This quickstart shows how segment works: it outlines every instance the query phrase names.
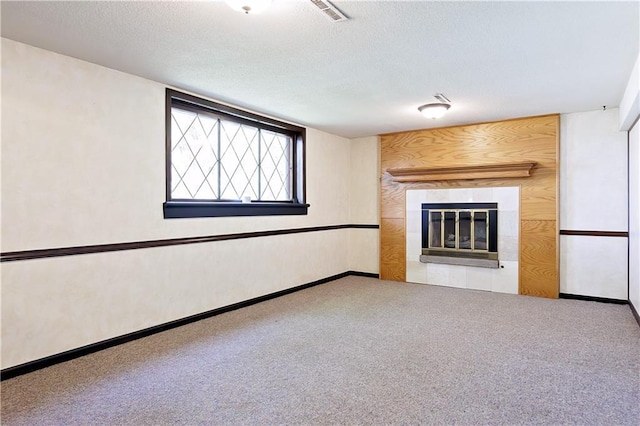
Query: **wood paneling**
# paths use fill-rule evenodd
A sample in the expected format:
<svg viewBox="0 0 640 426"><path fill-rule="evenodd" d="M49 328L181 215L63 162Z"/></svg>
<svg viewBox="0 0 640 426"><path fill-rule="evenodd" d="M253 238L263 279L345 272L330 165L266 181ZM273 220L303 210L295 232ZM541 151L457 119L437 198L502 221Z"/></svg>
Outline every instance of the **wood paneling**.
<svg viewBox="0 0 640 426"><path fill-rule="evenodd" d="M558 248L558 233L556 221L539 221L521 220L521 226L520 278L519 293L522 294L535 296L557 298L559 293Z"/></svg>
<svg viewBox="0 0 640 426"><path fill-rule="evenodd" d="M380 266L380 278L388 280L401 281L405 281L405 224L404 219L382 219L380 225L380 254L381 259Z"/></svg>
<svg viewBox="0 0 640 426"><path fill-rule="evenodd" d="M556 220L557 216L557 170L546 167L535 171L535 179L521 183L521 220Z"/></svg>
<svg viewBox="0 0 640 426"><path fill-rule="evenodd" d="M405 193L403 185L395 184L392 179L388 174L383 174L381 181L381 188L384 188L380 198L380 218L404 218L405 210Z"/></svg>
<svg viewBox="0 0 640 426"><path fill-rule="evenodd" d="M489 123L381 135L381 229L380 272L381 278L402 281L406 280L405 245L405 190L410 189L426 189L460 187L476 188L480 187L521 186L521 224L520 293L545 297L558 298L558 244L557 240L558 158L559 115L550 115ZM395 182L387 169L461 167L503 164L508 163L536 162L536 166L529 178L502 178L421 182Z"/></svg>

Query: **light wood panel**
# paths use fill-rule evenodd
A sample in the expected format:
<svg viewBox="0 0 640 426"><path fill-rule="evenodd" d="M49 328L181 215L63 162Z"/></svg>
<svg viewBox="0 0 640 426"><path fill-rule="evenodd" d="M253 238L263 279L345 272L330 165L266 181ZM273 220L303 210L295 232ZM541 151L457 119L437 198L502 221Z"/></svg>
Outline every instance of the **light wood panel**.
<svg viewBox="0 0 640 426"><path fill-rule="evenodd" d="M391 176L385 173L381 179L381 188L385 188L380 197L380 218L404 218L405 210L405 191L403 190L403 186L394 183Z"/></svg>
<svg viewBox="0 0 640 426"><path fill-rule="evenodd" d="M558 247L558 237L557 222L553 220L540 221L528 220L522 220L520 231L521 242L520 247L520 274L519 293L527 295L556 298L559 294Z"/></svg>
<svg viewBox="0 0 640 426"><path fill-rule="evenodd" d="M405 224L404 219L382 219L380 223L380 256L381 260L380 267L380 279L398 281L405 281Z"/></svg>
<svg viewBox="0 0 640 426"><path fill-rule="evenodd" d="M521 234L520 293L546 297L558 297L558 245L557 241L558 195L558 157L559 115L549 115L488 123L381 135L380 159L381 163L381 191L380 198L381 230L380 273L382 278L406 281L405 244L405 190L410 189L427 189L461 187L475 188L484 187L521 186L521 226L527 230ZM423 182L395 182L387 169L456 168L471 166L489 166L508 162L517 163L537 163L529 178L514 178L466 179Z"/></svg>
<svg viewBox="0 0 640 426"><path fill-rule="evenodd" d="M535 179L527 182L522 182L521 189L521 220L556 220L558 215L557 206L557 188L558 186L556 169L547 167L535 171Z"/></svg>

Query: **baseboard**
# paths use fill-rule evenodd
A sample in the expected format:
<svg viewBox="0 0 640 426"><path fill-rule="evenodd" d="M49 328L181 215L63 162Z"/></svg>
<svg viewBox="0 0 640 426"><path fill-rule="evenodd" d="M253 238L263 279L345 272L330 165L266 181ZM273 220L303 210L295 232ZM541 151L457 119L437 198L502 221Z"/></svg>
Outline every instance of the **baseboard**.
<svg viewBox="0 0 640 426"><path fill-rule="evenodd" d="M352 276L356 276L372 278L379 278L379 274L375 273L371 273L355 271L348 271L347 274Z"/></svg>
<svg viewBox="0 0 640 426"><path fill-rule="evenodd" d="M352 275L365 277L378 278L378 274L355 271L349 271L287 289L254 298L169 322L84 346L1 370L0 375L0 381L12 378L77 358L122 344L208 318L292 293Z"/></svg>
<svg viewBox="0 0 640 426"><path fill-rule="evenodd" d="M639 326L640 326L640 316L638 312L631 301L628 302L630 303L628 303L635 318Z"/></svg>
<svg viewBox="0 0 640 426"><path fill-rule="evenodd" d="M628 304L627 300L616 299L596 297L591 296L577 295L564 293L560 293L558 298L565 299L571 299L576 300L591 301L605 303L624 305Z"/></svg>

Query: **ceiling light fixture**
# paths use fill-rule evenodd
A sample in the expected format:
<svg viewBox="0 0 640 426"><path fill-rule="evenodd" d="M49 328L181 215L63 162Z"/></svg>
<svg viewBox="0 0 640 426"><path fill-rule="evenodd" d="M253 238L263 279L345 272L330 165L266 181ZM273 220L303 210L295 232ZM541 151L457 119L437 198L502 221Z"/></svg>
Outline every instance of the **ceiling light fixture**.
<svg viewBox="0 0 640 426"><path fill-rule="evenodd" d="M419 107L418 109L424 116L428 118L435 119L442 117L450 107L450 104L440 103L429 103L431 104L426 104Z"/></svg>
<svg viewBox="0 0 640 426"><path fill-rule="evenodd" d="M247 14L257 14L263 11L271 4L272 0L225 0L226 4L233 9L240 12Z"/></svg>
<svg viewBox="0 0 640 426"><path fill-rule="evenodd" d="M440 93L433 96L440 102L435 103L431 103L420 106L418 109L424 116L428 118L435 119L442 117L447 111L450 107L450 101L447 97Z"/></svg>

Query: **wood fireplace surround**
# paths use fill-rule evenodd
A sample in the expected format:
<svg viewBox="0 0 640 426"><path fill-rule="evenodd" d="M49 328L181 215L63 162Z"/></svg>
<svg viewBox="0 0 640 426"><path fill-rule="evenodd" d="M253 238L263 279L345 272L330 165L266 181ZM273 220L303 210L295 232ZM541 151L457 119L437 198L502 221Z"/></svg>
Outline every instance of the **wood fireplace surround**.
<svg viewBox="0 0 640 426"><path fill-rule="evenodd" d="M478 188L508 186L520 186L520 239L519 262L519 294L557 298L559 293L558 224L558 167L559 114L470 125L397 133L382 135L380 139L381 182L380 191L380 274L382 279L406 281L405 212L405 190L410 189L463 188Z"/></svg>

